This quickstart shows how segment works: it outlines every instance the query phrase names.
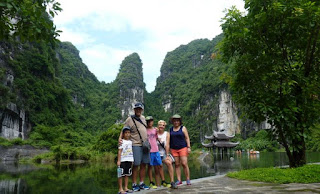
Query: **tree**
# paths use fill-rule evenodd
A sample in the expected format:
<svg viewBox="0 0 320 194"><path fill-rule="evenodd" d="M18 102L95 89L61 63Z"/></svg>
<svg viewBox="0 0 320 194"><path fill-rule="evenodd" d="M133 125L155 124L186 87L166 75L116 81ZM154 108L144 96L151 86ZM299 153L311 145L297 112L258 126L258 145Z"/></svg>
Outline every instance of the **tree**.
<svg viewBox="0 0 320 194"><path fill-rule="evenodd" d="M57 13L62 10L59 3L54 0L0 0L0 40L8 40L13 37L19 37L22 41L26 40L31 41L44 40L50 42L54 40L58 36L61 31L57 30L50 17L54 17Z"/></svg>
<svg viewBox="0 0 320 194"><path fill-rule="evenodd" d="M319 121L320 111L319 95L320 61L320 38L319 34L320 28L320 1L300 0L295 1L279 0L248 0L245 1L246 15L242 13L233 7L228 11L223 21L222 27L225 37L220 47L224 61L232 65L232 79L230 83L235 100L240 104L241 110L247 114L249 118L258 121L267 120L273 126L272 130L277 139L284 147L288 156L291 167L303 166L306 162L306 149L305 140L312 126Z"/></svg>

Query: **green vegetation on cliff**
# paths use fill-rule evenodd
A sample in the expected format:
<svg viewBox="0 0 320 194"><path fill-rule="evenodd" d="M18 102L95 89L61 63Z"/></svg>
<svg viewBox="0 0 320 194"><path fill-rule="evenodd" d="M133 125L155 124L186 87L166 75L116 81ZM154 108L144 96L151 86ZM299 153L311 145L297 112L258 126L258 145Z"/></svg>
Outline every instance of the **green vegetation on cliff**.
<svg viewBox="0 0 320 194"><path fill-rule="evenodd" d="M216 121L216 111L219 92L225 83L220 78L226 67L222 62L215 58L216 46L218 42L222 39L222 34L211 41L206 39L194 40L187 45L183 45L168 53L161 68L161 74L157 81L155 91L150 94L146 95L146 103L150 103L146 108L146 114L154 115L156 119L163 119L169 122L169 117L176 113L182 115L184 124L188 129L191 140L196 146L200 146L200 135L199 130L212 130L212 127ZM166 113L163 108L166 104L168 108Z"/></svg>
<svg viewBox="0 0 320 194"><path fill-rule="evenodd" d="M42 124L52 126L74 122L75 118L72 113L73 112L69 94L60 81L56 76L59 67L57 59L55 57L55 51L45 43L23 44L16 43L6 44L2 43L5 54L1 55L1 59L11 68L14 73L14 79L13 86L5 86L9 92L4 97L6 100L7 96L17 96L10 99L10 102L14 103L28 111L28 113L30 120L33 124ZM3 108L5 104L1 103Z"/></svg>
<svg viewBox="0 0 320 194"><path fill-rule="evenodd" d="M79 51L69 42L62 42L57 50L61 66L61 73L59 77L64 87L67 88L70 94L82 129L92 132L97 132L104 131L114 124L121 117L120 110L118 106L119 90L116 82L106 84L103 82L99 82L95 76L89 71L87 67L82 61L79 55Z"/></svg>

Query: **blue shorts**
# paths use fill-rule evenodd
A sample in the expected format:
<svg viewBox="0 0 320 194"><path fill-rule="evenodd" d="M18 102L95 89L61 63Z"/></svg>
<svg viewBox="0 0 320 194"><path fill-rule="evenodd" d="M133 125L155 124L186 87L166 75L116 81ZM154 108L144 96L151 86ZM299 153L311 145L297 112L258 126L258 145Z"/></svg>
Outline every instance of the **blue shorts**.
<svg viewBox="0 0 320 194"><path fill-rule="evenodd" d="M153 152L151 153L150 154L150 165L153 166L162 165L162 162L159 152Z"/></svg>
<svg viewBox="0 0 320 194"><path fill-rule="evenodd" d="M143 150L142 146L132 146L134 161L133 165L135 166L139 166L141 163L148 164L150 163L150 157L149 153L145 154L144 152L143 154Z"/></svg>

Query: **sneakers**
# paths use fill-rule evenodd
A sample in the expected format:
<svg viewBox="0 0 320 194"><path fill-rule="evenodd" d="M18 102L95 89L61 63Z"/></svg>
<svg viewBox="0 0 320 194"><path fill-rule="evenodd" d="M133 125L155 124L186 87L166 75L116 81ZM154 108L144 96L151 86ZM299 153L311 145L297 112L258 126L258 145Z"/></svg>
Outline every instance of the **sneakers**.
<svg viewBox="0 0 320 194"><path fill-rule="evenodd" d="M150 188L146 185L143 183L141 184L140 185L140 189L143 190L149 190Z"/></svg>
<svg viewBox="0 0 320 194"><path fill-rule="evenodd" d="M132 190L135 191L133 192L140 191L140 186L136 184L133 184L132 186Z"/></svg>
<svg viewBox="0 0 320 194"><path fill-rule="evenodd" d="M167 183L164 179L161 184L162 186L170 188L171 187L170 183Z"/></svg>
<svg viewBox="0 0 320 194"><path fill-rule="evenodd" d="M191 185L191 184L190 180L186 180L187 185Z"/></svg>
<svg viewBox="0 0 320 194"><path fill-rule="evenodd" d="M172 189L177 189L178 188L175 182L171 182L171 185L170 185Z"/></svg>
<svg viewBox="0 0 320 194"><path fill-rule="evenodd" d="M153 189L157 189L157 187L154 182L150 182L150 183L149 187Z"/></svg>
<svg viewBox="0 0 320 194"><path fill-rule="evenodd" d="M177 180L175 184L178 186L182 185L182 181Z"/></svg>

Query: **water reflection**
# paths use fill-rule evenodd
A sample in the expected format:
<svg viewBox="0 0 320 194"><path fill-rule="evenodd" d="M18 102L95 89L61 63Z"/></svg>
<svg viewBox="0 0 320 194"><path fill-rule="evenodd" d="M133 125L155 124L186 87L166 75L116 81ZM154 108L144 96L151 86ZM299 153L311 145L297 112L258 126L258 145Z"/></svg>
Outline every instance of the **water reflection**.
<svg viewBox="0 0 320 194"><path fill-rule="evenodd" d="M0 193L117 193L116 164L82 164L56 165L43 165L37 166L30 164L4 163L0 163ZM285 153L262 153L255 155L244 153L238 154L234 153L222 155L210 153L205 155L199 160L195 157L189 157L189 163L191 179L224 174L231 171L260 167L283 166L288 164L288 160ZM320 152L316 153L307 153L307 162L320 162ZM131 185L131 179L129 179L129 185ZM149 183L148 178L144 182ZM165 180L169 180L168 175Z"/></svg>
<svg viewBox="0 0 320 194"><path fill-rule="evenodd" d="M26 173L40 169L41 168L34 166L36 165L30 164L20 164L16 162L10 161L3 161L5 162L0 162L0 174L8 173L11 174L17 174Z"/></svg>
<svg viewBox="0 0 320 194"><path fill-rule="evenodd" d="M0 193L8 194L13 193L26 193L27 191L27 186L26 182L22 179L19 178L15 180L0 180Z"/></svg>
<svg viewBox="0 0 320 194"><path fill-rule="evenodd" d="M240 153L222 154L211 153L206 156L203 160L203 165L207 167L207 173L217 175L225 174L232 171L236 171L244 169L248 169L262 167L281 167L288 166L289 162L287 155L283 152L271 152L256 154L251 154L247 152ZM307 155L307 162L309 163L320 162L320 152L308 152Z"/></svg>

